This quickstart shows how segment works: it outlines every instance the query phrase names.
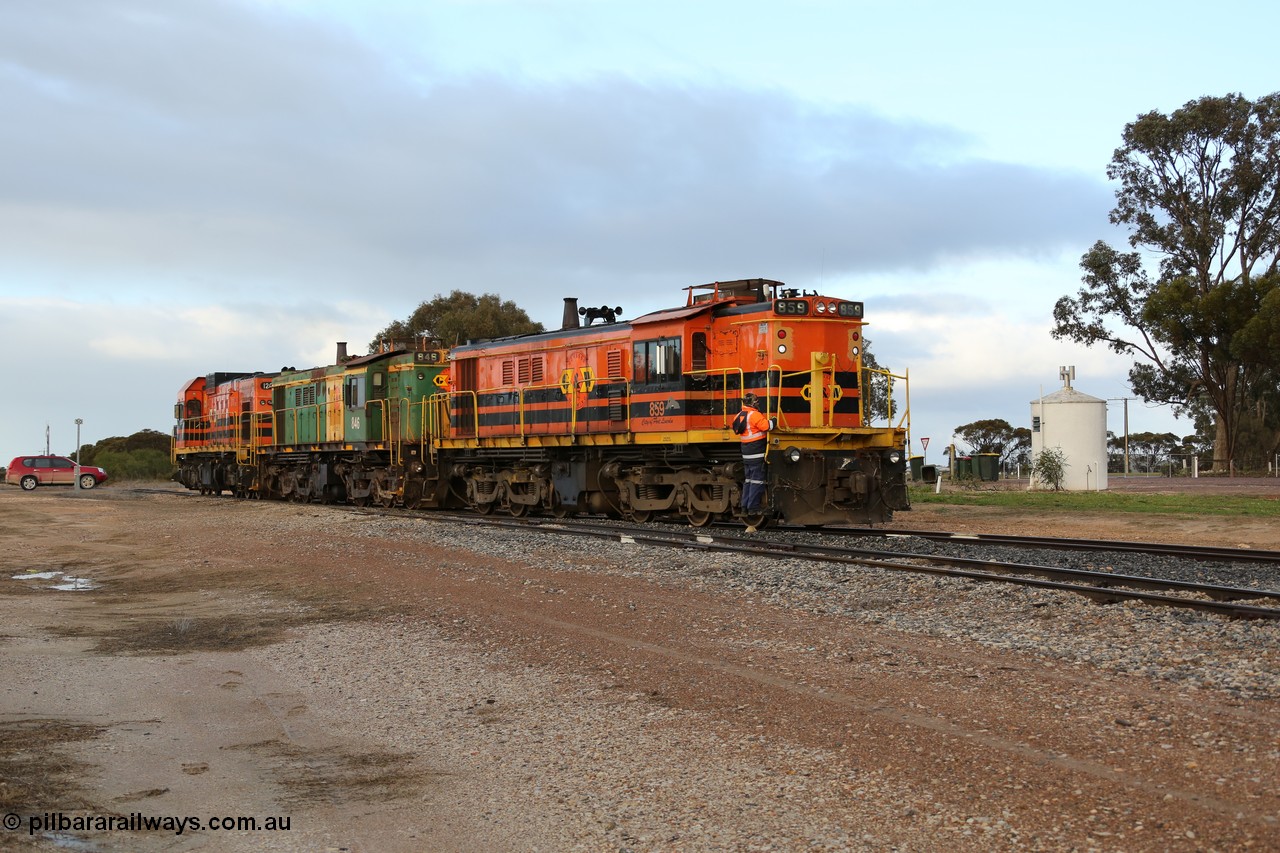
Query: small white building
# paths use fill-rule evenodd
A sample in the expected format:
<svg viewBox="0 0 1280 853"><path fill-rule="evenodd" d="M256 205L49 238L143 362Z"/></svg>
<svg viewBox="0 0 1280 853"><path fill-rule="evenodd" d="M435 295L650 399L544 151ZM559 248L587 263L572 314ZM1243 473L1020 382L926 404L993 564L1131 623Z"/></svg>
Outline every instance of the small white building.
<svg viewBox="0 0 1280 853"><path fill-rule="evenodd" d="M1031 402L1032 425L1031 454L1033 465L1043 448L1056 448L1062 450L1066 465L1062 488L1069 491L1103 490L1107 488L1107 420L1106 401L1077 391L1070 385L1075 376L1075 367L1061 367L1060 372L1064 387ZM1045 488L1032 471L1031 488Z"/></svg>

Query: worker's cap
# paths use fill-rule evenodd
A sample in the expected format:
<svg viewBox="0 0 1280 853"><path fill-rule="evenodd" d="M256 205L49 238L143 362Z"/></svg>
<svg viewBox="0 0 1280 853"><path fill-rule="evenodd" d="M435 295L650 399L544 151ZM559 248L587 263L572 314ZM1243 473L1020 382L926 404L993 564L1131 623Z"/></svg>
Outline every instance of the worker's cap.
<svg viewBox="0 0 1280 853"><path fill-rule="evenodd" d="M749 406L754 407L758 404L758 396L752 392L745 393L743 398L744 404Z"/></svg>

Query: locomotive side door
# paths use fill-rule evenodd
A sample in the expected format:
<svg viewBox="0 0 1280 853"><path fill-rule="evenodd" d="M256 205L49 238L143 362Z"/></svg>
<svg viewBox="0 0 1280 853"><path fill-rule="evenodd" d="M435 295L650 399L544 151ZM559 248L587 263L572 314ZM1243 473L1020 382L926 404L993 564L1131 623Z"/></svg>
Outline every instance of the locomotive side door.
<svg viewBox="0 0 1280 853"><path fill-rule="evenodd" d="M368 414L366 410L367 398L366 378L367 374L363 371L347 373L344 378L343 391L343 406L341 423L343 438L349 442L362 441L366 439Z"/></svg>
<svg viewBox="0 0 1280 853"><path fill-rule="evenodd" d="M323 418L324 442L339 443L344 440L344 425L346 421L344 376L340 373L331 373L325 376L325 387L323 413Z"/></svg>
<svg viewBox="0 0 1280 853"><path fill-rule="evenodd" d="M387 391L387 378L385 367L379 363L376 367L371 366L368 375L370 404L367 408L366 441L378 441L384 439L390 418L389 402Z"/></svg>
<svg viewBox="0 0 1280 853"><path fill-rule="evenodd" d="M457 436L475 436L477 432L477 407L478 359L474 356L456 359L453 375L456 389L450 394L452 431Z"/></svg>

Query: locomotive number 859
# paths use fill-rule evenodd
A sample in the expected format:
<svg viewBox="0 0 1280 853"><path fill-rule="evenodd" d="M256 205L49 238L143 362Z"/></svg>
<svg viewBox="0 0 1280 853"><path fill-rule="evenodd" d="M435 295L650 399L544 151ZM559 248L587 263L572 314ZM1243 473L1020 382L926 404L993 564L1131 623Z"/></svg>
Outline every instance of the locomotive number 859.
<svg viewBox="0 0 1280 853"><path fill-rule="evenodd" d="M174 451L178 481L201 492L281 499L422 507L468 507L480 513L604 514L641 521L661 516L682 518L696 527L732 517L757 526L772 518L803 525L882 522L909 506L906 484L906 430L900 426L870 426L864 392L862 303L788 289L779 281L749 279L688 287L685 305L619 322L620 308L580 308L568 298L560 330L453 347L386 344L375 353L348 358L341 343L334 365L273 373L213 373L184 385L175 408ZM729 427L749 390L778 426L768 433L766 509L744 518L740 508L742 469L737 437Z"/></svg>

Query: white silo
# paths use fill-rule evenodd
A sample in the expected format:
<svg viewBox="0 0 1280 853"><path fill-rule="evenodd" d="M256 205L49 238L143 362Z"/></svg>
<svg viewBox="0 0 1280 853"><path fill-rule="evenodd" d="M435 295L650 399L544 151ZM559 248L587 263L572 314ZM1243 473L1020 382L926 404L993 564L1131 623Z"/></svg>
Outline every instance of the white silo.
<svg viewBox="0 0 1280 853"><path fill-rule="evenodd" d="M1059 372L1064 384L1062 388L1031 402L1032 426L1031 452L1033 465L1044 448L1056 448L1062 450L1066 465L1062 487L1068 491L1107 489L1107 432L1106 401L1081 393L1070 386L1075 376L1075 367L1062 367ZM1046 484L1038 481L1033 471L1031 488L1047 488Z"/></svg>

